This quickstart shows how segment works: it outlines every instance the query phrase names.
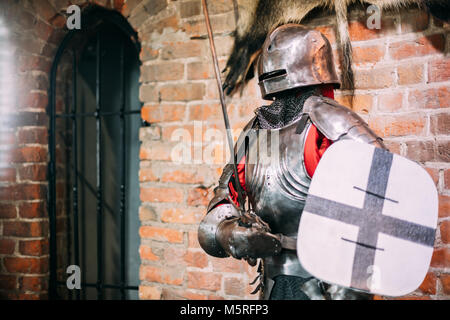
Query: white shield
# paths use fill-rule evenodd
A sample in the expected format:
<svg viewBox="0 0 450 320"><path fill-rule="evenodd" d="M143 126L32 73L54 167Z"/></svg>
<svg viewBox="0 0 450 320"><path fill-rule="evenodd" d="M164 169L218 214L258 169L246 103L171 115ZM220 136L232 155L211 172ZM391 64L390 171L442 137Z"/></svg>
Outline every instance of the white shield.
<svg viewBox="0 0 450 320"><path fill-rule="evenodd" d="M297 246L298 257L304 268L314 276L326 282L382 295L397 296L408 294L420 286L428 270L433 250L438 213L438 198L436 188L428 173L420 166L414 162L371 145L347 140L334 143L325 153L320 161L312 179L305 207L300 221Z"/></svg>

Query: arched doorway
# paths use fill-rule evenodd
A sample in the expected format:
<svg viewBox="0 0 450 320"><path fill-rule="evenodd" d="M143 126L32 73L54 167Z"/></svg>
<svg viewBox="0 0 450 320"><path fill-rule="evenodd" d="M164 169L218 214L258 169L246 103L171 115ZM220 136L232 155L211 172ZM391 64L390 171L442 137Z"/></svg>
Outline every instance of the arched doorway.
<svg viewBox="0 0 450 320"><path fill-rule="evenodd" d="M71 30L64 38L57 52L52 68L50 81L49 104L50 129L49 134L49 191L48 208L50 224L50 283L49 294L51 299L136 299L139 279L139 239L138 230L139 184L138 179L140 110L139 93L139 45L136 34L126 20L117 12L94 6L83 9L81 30ZM73 288L80 281L81 289Z"/></svg>

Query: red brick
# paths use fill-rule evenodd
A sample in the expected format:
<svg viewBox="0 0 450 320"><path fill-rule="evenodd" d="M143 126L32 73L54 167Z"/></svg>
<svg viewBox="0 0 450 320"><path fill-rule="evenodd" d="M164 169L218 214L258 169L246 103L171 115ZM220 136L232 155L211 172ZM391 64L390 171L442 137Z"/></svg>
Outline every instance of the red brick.
<svg viewBox="0 0 450 320"><path fill-rule="evenodd" d="M16 205L12 204L7 204L1 203L0 206L0 218L7 219L14 218L17 216L17 212Z"/></svg>
<svg viewBox="0 0 450 320"><path fill-rule="evenodd" d="M391 152L400 155L401 153L400 149L401 147L401 143L396 141L394 141L384 140L383 142L386 147Z"/></svg>
<svg viewBox="0 0 450 320"><path fill-rule="evenodd" d="M19 144L47 144L48 142L48 130L45 128L34 128L30 129L20 129L18 132L18 137L17 139Z"/></svg>
<svg viewBox="0 0 450 320"><path fill-rule="evenodd" d="M49 243L48 239L45 239L41 240L34 240L20 241L19 244L19 251L22 255L29 256L40 256L48 254L49 250Z"/></svg>
<svg viewBox="0 0 450 320"><path fill-rule="evenodd" d="M143 238L153 239L159 241L165 241L173 243L183 243L183 232L177 230L166 228L157 227L149 226L142 226L139 231L140 237Z"/></svg>
<svg viewBox="0 0 450 320"><path fill-rule="evenodd" d="M47 42L54 30L54 28L46 23L39 19L37 19L33 29L34 33L37 37L38 38Z"/></svg>
<svg viewBox="0 0 450 320"><path fill-rule="evenodd" d="M450 80L450 59L448 58L444 58L446 59L432 61L429 65L428 68L429 73L428 76L428 81L431 82L441 82Z"/></svg>
<svg viewBox="0 0 450 320"><path fill-rule="evenodd" d="M421 291L426 294L436 294L437 278L435 273L429 272L426 276L419 288L420 290Z"/></svg>
<svg viewBox="0 0 450 320"><path fill-rule="evenodd" d="M171 151L172 151L170 147L167 143L155 142L148 145L142 145L141 147L139 156L141 160L171 160Z"/></svg>
<svg viewBox="0 0 450 320"><path fill-rule="evenodd" d="M156 219L156 214L153 208L144 205L139 208L139 217L141 221L155 221Z"/></svg>
<svg viewBox="0 0 450 320"><path fill-rule="evenodd" d="M191 189L188 194L187 204L190 206L208 206L209 203L213 196L213 190L202 187L198 187L198 188Z"/></svg>
<svg viewBox="0 0 450 320"><path fill-rule="evenodd" d="M382 116L374 117L369 120L369 125L379 136L384 137L404 136L411 135L423 135L425 131L426 121L425 115L417 113L409 114L393 116Z"/></svg>
<svg viewBox="0 0 450 320"><path fill-rule="evenodd" d="M199 104L191 105L189 108L189 120L206 120L221 119L222 115L222 113L220 105L216 103L212 103L214 104Z"/></svg>
<svg viewBox="0 0 450 320"><path fill-rule="evenodd" d="M180 63L163 63L161 64L156 64L143 66L141 70L141 81L147 82L152 81L160 81L179 80L183 78L184 74L184 64Z"/></svg>
<svg viewBox="0 0 450 320"><path fill-rule="evenodd" d="M42 237L48 235L48 223L44 221L35 222L13 221L4 221L3 224L3 235L7 236L26 237Z"/></svg>
<svg viewBox="0 0 450 320"><path fill-rule="evenodd" d="M184 2L180 3L180 14L181 18L186 18L198 15L202 12L201 2L197 1L191 1L187 2Z"/></svg>
<svg viewBox="0 0 450 320"><path fill-rule="evenodd" d="M12 275L0 275L0 288L4 290L15 290L17 287L17 277ZM1 295L0 297L1 299Z"/></svg>
<svg viewBox="0 0 450 320"><path fill-rule="evenodd" d="M158 22L152 24L148 24L143 27L141 32L143 33L142 40L143 41L152 42L152 39L148 36L156 32L160 34L161 34L166 30L168 30L168 32L177 31L180 29L179 25L179 21L176 14L165 18L161 19L157 21Z"/></svg>
<svg viewBox="0 0 450 320"><path fill-rule="evenodd" d="M183 101L200 100L204 97L205 91L204 84L200 83L188 83L184 84L180 84L166 85L160 88L160 96L163 101Z"/></svg>
<svg viewBox="0 0 450 320"><path fill-rule="evenodd" d="M190 266L200 268L206 268L208 265L208 258L207 254L202 251L198 251L188 250L185 255L184 257L184 261Z"/></svg>
<svg viewBox="0 0 450 320"><path fill-rule="evenodd" d="M153 168L141 168L139 171L139 181L143 182L158 181L159 181L159 179L155 174L155 172L151 169Z"/></svg>
<svg viewBox="0 0 450 320"><path fill-rule="evenodd" d="M27 165L18 168L19 176L20 180L23 181L29 180L34 181L46 181L47 179L47 165Z"/></svg>
<svg viewBox="0 0 450 320"><path fill-rule="evenodd" d="M162 289L162 295L161 299L164 300L186 300L184 299L193 300L207 300L207 295L201 294L199 294L195 292L176 289L170 288L166 288L166 287Z"/></svg>
<svg viewBox="0 0 450 320"><path fill-rule="evenodd" d="M450 220L445 220L440 223L440 228L441 240L442 242L447 244L450 243Z"/></svg>
<svg viewBox="0 0 450 320"><path fill-rule="evenodd" d="M191 248L200 248L200 245L198 241L198 233L195 231L189 231L188 236L188 247Z"/></svg>
<svg viewBox="0 0 450 320"><path fill-rule="evenodd" d="M187 79L190 80L197 80L210 79L214 77L214 72L213 67L211 63L201 62L192 62L187 65Z"/></svg>
<svg viewBox="0 0 450 320"><path fill-rule="evenodd" d="M445 87L439 88L432 88L424 90L415 90L410 92L408 101L410 109L435 108L445 108L450 107L450 92L449 88Z"/></svg>
<svg viewBox="0 0 450 320"><path fill-rule="evenodd" d="M398 60L404 59L412 57L422 56L431 54L444 52L443 51L445 44L445 37L441 34L437 34L413 40L407 40L390 44L389 47L389 52L392 58Z"/></svg>
<svg viewBox="0 0 450 320"><path fill-rule="evenodd" d="M434 250L433 255L431 261L431 267L440 268L446 268L450 267L450 248L438 248Z"/></svg>
<svg viewBox="0 0 450 320"><path fill-rule="evenodd" d="M140 197L141 201L146 202L173 202L182 203L184 196L184 191L176 188L160 188L146 187L142 187L140 193Z"/></svg>
<svg viewBox="0 0 450 320"><path fill-rule="evenodd" d="M142 260L157 261L160 259L153 251L151 247L145 245L141 245L139 249L140 256Z"/></svg>
<svg viewBox="0 0 450 320"><path fill-rule="evenodd" d="M48 271L48 258L38 259L40 258L28 258L8 257L4 257L4 265L6 270L11 273L28 273L32 274L47 273Z"/></svg>
<svg viewBox="0 0 450 320"><path fill-rule="evenodd" d="M203 290L218 291L221 286L222 274L216 273L202 272L192 271L187 273L187 284L188 288L203 289Z"/></svg>
<svg viewBox="0 0 450 320"><path fill-rule="evenodd" d="M212 29L214 30L214 33L218 33L229 32L235 29L235 20L234 15L230 12L229 14L223 15L212 16L210 20L211 20ZM185 32L192 38L203 36L207 35L206 27L203 19L199 19L193 20L189 19L184 23L182 27Z"/></svg>
<svg viewBox="0 0 450 320"><path fill-rule="evenodd" d="M446 189L450 189L450 169L445 169L444 172L444 188Z"/></svg>
<svg viewBox="0 0 450 320"><path fill-rule="evenodd" d="M198 210L183 208L170 208L163 211L161 215L161 221L168 223L194 224L198 224L201 220L204 215L203 210Z"/></svg>
<svg viewBox="0 0 450 320"><path fill-rule="evenodd" d="M431 115L430 120L430 129L431 133L437 135L441 134L446 135L449 133L450 123L450 114L448 113L439 113L441 114L437 114Z"/></svg>
<svg viewBox="0 0 450 320"><path fill-rule="evenodd" d="M45 111L48 105L48 97L46 93L38 92L31 92L26 96L24 100L21 104L21 107L25 109L38 109L41 111ZM39 60L34 65L28 66L27 71L31 69L38 69ZM30 57L27 57L28 62L30 59ZM45 69L48 66L44 66Z"/></svg>
<svg viewBox="0 0 450 320"><path fill-rule="evenodd" d="M393 298L393 300L430 300L432 299L428 296L415 296L409 295L407 296L402 296L397 298Z"/></svg>
<svg viewBox="0 0 450 320"><path fill-rule="evenodd" d="M156 282L173 285L182 285L184 278L184 270L177 268L169 268L165 267L163 268L154 266L146 265L141 265L140 270L140 279L152 282Z"/></svg>
<svg viewBox="0 0 450 320"><path fill-rule="evenodd" d="M450 216L450 196L440 195L439 196L439 218L443 218L448 217Z"/></svg>
<svg viewBox="0 0 450 320"><path fill-rule="evenodd" d="M6 294L6 299L11 300L48 300L48 294L46 293L25 293L15 292L11 292Z"/></svg>
<svg viewBox="0 0 450 320"><path fill-rule="evenodd" d="M141 49L140 56L140 60L143 61L148 61L156 59L159 55L159 50L157 49L153 49L152 47L148 46L143 46Z"/></svg>
<svg viewBox="0 0 450 320"><path fill-rule="evenodd" d="M245 272L247 267L247 263L246 262L242 260L238 260L230 257L230 258L223 259L225 258L218 258L210 257L210 261L211 261L213 266L213 270L216 272L222 272L241 273Z"/></svg>
<svg viewBox="0 0 450 320"><path fill-rule="evenodd" d="M5 187L0 187L0 200L33 200L42 199L46 197L46 190L45 186L38 184L17 184L17 185Z"/></svg>
<svg viewBox="0 0 450 320"><path fill-rule="evenodd" d="M47 279L44 277L28 276L23 277L19 278L19 286L20 290L37 292L41 291L49 289L48 288Z"/></svg>
<svg viewBox="0 0 450 320"><path fill-rule="evenodd" d="M239 278L233 278L225 278L224 283L224 290L225 294L230 295L237 296L241 296L245 295L245 290L246 286L243 280Z"/></svg>
<svg viewBox="0 0 450 320"><path fill-rule="evenodd" d="M389 88L393 86L394 82L394 68L377 68L379 69L365 70L358 70L355 74L355 87L359 89L372 89Z"/></svg>
<svg viewBox="0 0 450 320"><path fill-rule="evenodd" d="M406 157L411 160L421 162L423 162L435 160L435 146L433 142L429 141L410 141L406 143Z"/></svg>
<svg viewBox="0 0 450 320"><path fill-rule="evenodd" d="M450 141L439 141L438 139L436 147L436 161L441 162L450 162Z"/></svg>
<svg viewBox="0 0 450 320"><path fill-rule="evenodd" d="M194 134L194 125L177 124L175 125L167 125L162 128L162 139L166 141L182 141L187 143L187 145L191 142L202 142Z"/></svg>
<svg viewBox="0 0 450 320"><path fill-rule="evenodd" d="M163 256L163 260L166 266L175 267L179 267L183 266L184 268L185 264L184 257L186 253L186 250L184 246L183 247L175 246L172 245L164 248Z"/></svg>
<svg viewBox="0 0 450 320"><path fill-rule="evenodd" d="M341 104L345 106L358 113L364 113L366 114L370 112L373 106L373 97L370 95L365 95L357 94L355 95L345 95L341 96L341 95L335 97L335 100L339 102Z"/></svg>
<svg viewBox="0 0 450 320"><path fill-rule="evenodd" d="M360 47L353 47L353 60L357 65L359 64L374 63L381 61L383 59L385 50L384 46L378 45L374 45L376 46Z"/></svg>
<svg viewBox="0 0 450 320"><path fill-rule="evenodd" d="M37 218L41 218L46 216L46 207L44 202L24 202L19 205L19 216L22 218L30 219Z"/></svg>
<svg viewBox="0 0 450 320"><path fill-rule="evenodd" d="M450 295L450 274L442 274L441 273L440 278L442 285L443 292L448 295Z"/></svg>
<svg viewBox="0 0 450 320"><path fill-rule="evenodd" d="M415 65L413 64L410 64L406 65L398 66L397 72L398 74L398 84L401 85L406 85L420 83L424 81L424 79L423 64L419 64Z"/></svg>
<svg viewBox="0 0 450 320"><path fill-rule="evenodd" d="M140 86L140 91L139 95L140 101L145 102L154 102L158 101L159 97L159 92L156 86L154 85L148 85L144 84Z"/></svg>
<svg viewBox="0 0 450 320"><path fill-rule="evenodd" d="M202 57L204 53L204 47L202 41L192 41L188 42L183 42L167 43L162 49L161 56L164 60L184 58L195 57Z"/></svg>
<svg viewBox="0 0 450 320"><path fill-rule="evenodd" d="M398 92L397 93L393 93L381 94L378 98L378 110L384 112L390 112L397 111L402 108L403 100L403 94Z"/></svg>
<svg viewBox="0 0 450 320"><path fill-rule="evenodd" d="M15 182L16 180L16 169L14 168L0 168L0 181L5 182Z"/></svg>
<svg viewBox="0 0 450 320"><path fill-rule="evenodd" d="M210 170L201 167L195 168L190 168L176 167L172 169L165 172L162 176L161 181L164 182L173 182L185 184L199 184L204 183L207 178L208 180L207 174L211 174Z"/></svg>
<svg viewBox="0 0 450 320"><path fill-rule="evenodd" d="M141 110L141 115L144 120L150 123L166 122L175 121L181 121L185 119L186 106L183 104L172 104L168 105L145 105Z"/></svg>
<svg viewBox="0 0 450 320"><path fill-rule="evenodd" d="M57 12L55 8L50 4L48 0L43 0L39 2L39 6L36 6L35 8L37 12L45 21L49 21L55 16Z"/></svg>
<svg viewBox="0 0 450 320"><path fill-rule="evenodd" d="M12 162L18 163L29 162L46 162L47 160L47 149L46 149L42 147L22 147L12 151Z"/></svg>
<svg viewBox="0 0 450 320"><path fill-rule="evenodd" d="M425 167L425 169L428 173L432 179L436 186L438 186L439 180L439 169L433 168L429 168Z"/></svg>
<svg viewBox="0 0 450 320"><path fill-rule="evenodd" d="M14 253L16 241L11 239L0 239L0 254L7 254L9 255Z"/></svg>
<svg viewBox="0 0 450 320"><path fill-rule="evenodd" d="M139 289L139 298L143 300L157 300L161 299L161 292L162 294L161 288L154 286L140 286Z"/></svg>
<svg viewBox="0 0 450 320"><path fill-rule="evenodd" d="M387 17L381 19L381 24L380 29L368 29L366 24L368 19L364 19L357 21L350 21L349 26L349 33L351 41L362 41L367 40L374 39L390 34L396 33L396 23L395 18Z"/></svg>

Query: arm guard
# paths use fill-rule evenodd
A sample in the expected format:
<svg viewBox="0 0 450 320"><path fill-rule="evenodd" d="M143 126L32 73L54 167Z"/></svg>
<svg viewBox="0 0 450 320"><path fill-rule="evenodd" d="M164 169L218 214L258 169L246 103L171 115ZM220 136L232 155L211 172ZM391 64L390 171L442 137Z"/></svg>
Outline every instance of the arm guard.
<svg viewBox="0 0 450 320"><path fill-rule="evenodd" d="M209 211L201 222L199 226L198 233L198 238L200 245L206 253L212 256L217 257L228 257L229 255L223 248L216 238L216 234L218 233L220 223L229 218L234 217L238 217L238 213L232 204L227 203L212 209L213 210Z"/></svg>
<svg viewBox="0 0 450 320"><path fill-rule="evenodd" d="M339 104L334 100L328 98L316 96L312 96L305 101L304 109L304 113L308 114L314 125L329 139L335 141L349 139L371 144L381 148L386 149L381 138L376 135L368 126L363 119L354 112L346 107Z"/></svg>
<svg viewBox="0 0 450 320"><path fill-rule="evenodd" d="M227 257L229 256L216 239L216 234L219 228L219 224L226 219L234 216L238 217L239 215L233 205L228 203L217 207L216 206L220 203L228 200L230 194L228 186L233 174L233 163L230 161L224 168L217 187L214 190L214 196L210 202L207 209L207 213L201 222L198 229L198 239L201 246L205 252L212 256L219 257ZM252 128L256 118L254 116L244 128L236 144L235 149L237 156L237 162L239 163L243 156L243 150L239 147L242 145L248 130Z"/></svg>

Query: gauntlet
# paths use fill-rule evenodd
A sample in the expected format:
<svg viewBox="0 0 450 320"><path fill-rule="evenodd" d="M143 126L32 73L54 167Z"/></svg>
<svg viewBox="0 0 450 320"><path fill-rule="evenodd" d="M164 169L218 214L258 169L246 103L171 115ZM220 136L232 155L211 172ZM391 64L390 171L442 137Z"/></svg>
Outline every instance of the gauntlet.
<svg viewBox="0 0 450 320"><path fill-rule="evenodd" d="M226 253L237 259L243 258L249 261L275 255L281 252L281 244L279 238L275 235L270 233L270 229L266 223L253 213L248 212L240 217L231 217L223 221L219 224L216 236L217 241Z"/></svg>
<svg viewBox="0 0 450 320"><path fill-rule="evenodd" d="M270 233L270 227L252 212L248 212L241 216L231 204L224 204L211 210L204 218L200 224L198 237L201 247L209 254L216 257L225 257L232 256L237 259L245 259L251 264L258 258L262 258L278 254L281 250L281 243L279 237Z"/></svg>

